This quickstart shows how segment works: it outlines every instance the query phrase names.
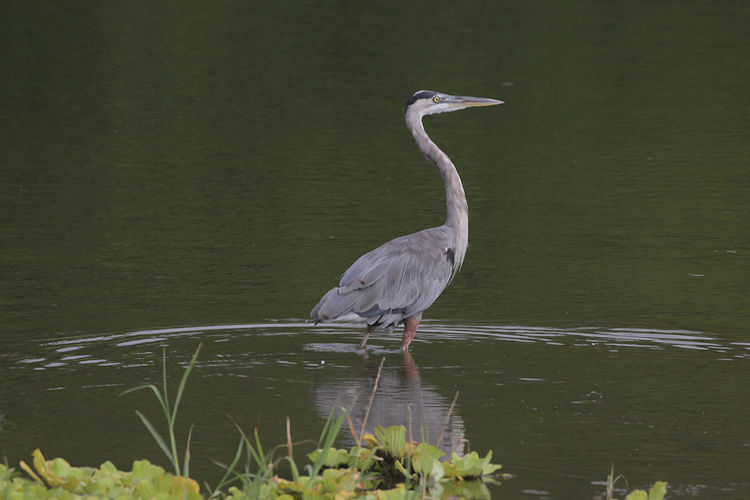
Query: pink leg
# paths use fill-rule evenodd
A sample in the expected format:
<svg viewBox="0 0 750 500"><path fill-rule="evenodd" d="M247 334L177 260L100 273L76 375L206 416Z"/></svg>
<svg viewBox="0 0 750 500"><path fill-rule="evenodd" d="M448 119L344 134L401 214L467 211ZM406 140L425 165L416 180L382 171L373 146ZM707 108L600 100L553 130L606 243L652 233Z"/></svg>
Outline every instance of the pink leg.
<svg viewBox="0 0 750 500"><path fill-rule="evenodd" d="M370 334L374 331L375 327L373 325L369 325L366 329L364 337L362 341L359 346L360 350L364 348L368 340Z"/></svg>
<svg viewBox="0 0 750 500"><path fill-rule="evenodd" d="M408 350L410 344L414 338L419 324L421 320L421 314L404 319L404 329L401 349L404 351Z"/></svg>

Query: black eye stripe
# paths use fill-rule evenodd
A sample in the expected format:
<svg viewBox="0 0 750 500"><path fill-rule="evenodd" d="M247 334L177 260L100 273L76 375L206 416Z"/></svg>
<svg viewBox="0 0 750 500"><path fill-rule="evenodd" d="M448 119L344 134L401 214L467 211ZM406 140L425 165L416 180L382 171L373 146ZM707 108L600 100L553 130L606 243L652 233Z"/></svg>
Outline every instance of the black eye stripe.
<svg viewBox="0 0 750 500"><path fill-rule="evenodd" d="M435 92L429 91L423 91L415 94L407 101L406 105L407 107L412 104L416 101L420 99L427 98L429 98L435 95Z"/></svg>

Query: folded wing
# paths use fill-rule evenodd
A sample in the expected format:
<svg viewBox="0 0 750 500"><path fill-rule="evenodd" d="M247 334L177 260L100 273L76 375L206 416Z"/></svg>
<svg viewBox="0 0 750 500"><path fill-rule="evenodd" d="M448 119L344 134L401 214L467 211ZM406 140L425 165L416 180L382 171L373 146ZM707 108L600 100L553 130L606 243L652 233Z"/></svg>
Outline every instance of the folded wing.
<svg viewBox="0 0 750 500"><path fill-rule="evenodd" d="M422 231L392 240L360 257L343 275L338 287L331 289L311 311L311 317L318 322L326 322L353 313L365 318L368 324L390 329L406 318L422 312L434 302L450 281L454 268L453 249L446 243L450 241L449 229L443 226Z"/></svg>

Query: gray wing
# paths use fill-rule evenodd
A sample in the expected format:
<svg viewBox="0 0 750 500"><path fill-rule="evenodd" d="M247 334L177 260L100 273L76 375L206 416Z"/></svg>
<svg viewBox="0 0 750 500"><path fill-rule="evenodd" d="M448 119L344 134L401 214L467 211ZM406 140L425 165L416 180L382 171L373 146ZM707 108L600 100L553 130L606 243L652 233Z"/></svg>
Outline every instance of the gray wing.
<svg viewBox="0 0 750 500"><path fill-rule="evenodd" d="M435 301L449 282L453 272L454 262L454 249L449 245L452 240L449 227L441 226L394 239L360 257L343 275L338 287L331 289L311 312L311 317L317 321L325 322L353 312L367 319L368 324L392 327L405 318L421 313Z"/></svg>

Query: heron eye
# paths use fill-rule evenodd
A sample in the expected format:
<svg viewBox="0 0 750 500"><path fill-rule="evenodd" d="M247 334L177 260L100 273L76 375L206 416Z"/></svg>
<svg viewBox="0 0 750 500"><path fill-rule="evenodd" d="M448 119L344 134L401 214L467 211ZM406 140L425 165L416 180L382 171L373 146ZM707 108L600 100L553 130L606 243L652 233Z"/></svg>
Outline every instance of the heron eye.
<svg viewBox="0 0 750 500"><path fill-rule="evenodd" d="M438 103L440 100L439 96L434 96L433 98L433 102L436 103Z"/></svg>

